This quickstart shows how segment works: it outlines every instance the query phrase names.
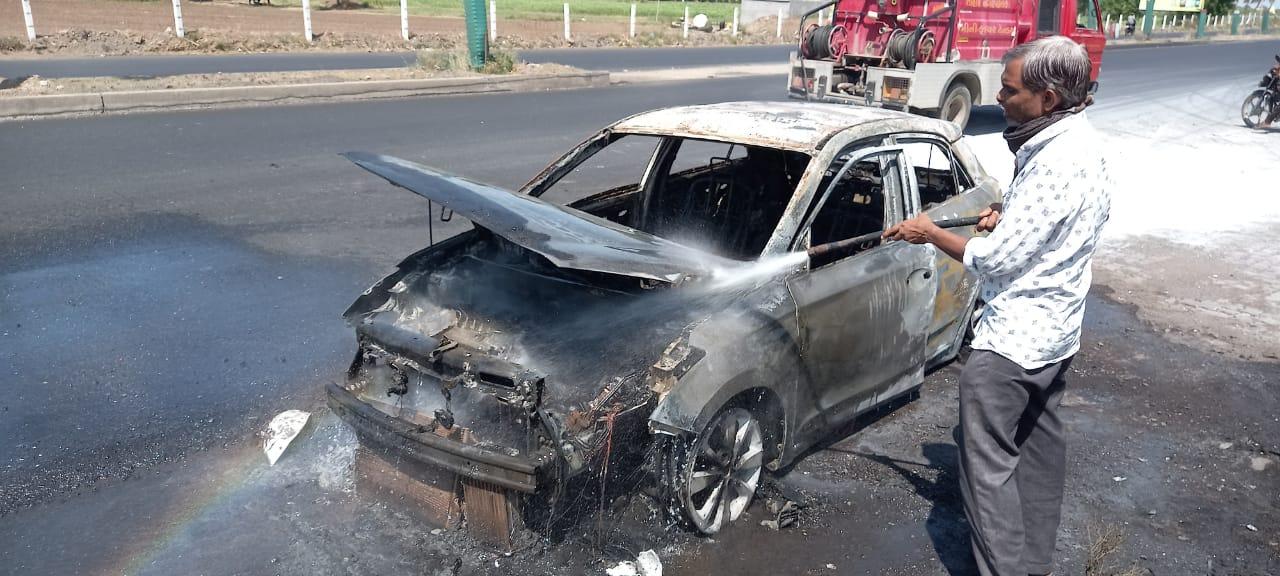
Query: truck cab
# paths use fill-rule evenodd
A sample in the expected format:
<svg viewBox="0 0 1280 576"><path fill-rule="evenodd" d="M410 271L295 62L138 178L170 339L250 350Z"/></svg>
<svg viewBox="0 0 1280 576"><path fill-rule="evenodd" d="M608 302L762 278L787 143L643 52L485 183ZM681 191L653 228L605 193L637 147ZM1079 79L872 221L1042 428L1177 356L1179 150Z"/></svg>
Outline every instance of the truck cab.
<svg viewBox="0 0 1280 576"><path fill-rule="evenodd" d="M834 0L802 15L798 49L792 53L788 90L792 98L890 108L943 118L965 127L973 106L994 105L1000 88L1001 58L1013 47L1045 36L1064 35L1084 45L1089 54L1095 88L1106 40L1097 0L951 0L943 5L924 0Z"/></svg>

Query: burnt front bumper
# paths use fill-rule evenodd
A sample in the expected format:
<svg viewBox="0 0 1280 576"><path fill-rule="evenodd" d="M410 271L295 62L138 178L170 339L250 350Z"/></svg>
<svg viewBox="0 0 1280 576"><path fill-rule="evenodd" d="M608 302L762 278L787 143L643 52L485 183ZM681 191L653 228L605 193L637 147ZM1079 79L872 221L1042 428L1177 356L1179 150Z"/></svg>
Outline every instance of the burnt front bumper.
<svg viewBox="0 0 1280 576"><path fill-rule="evenodd" d="M530 458L511 456L444 438L420 425L391 416L362 401L338 383L330 383L326 388L329 407L344 421L354 429L362 445L393 457L403 458L450 471L461 476L478 480L525 493L535 493L546 481L549 465L554 462L554 454L548 449Z"/></svg>

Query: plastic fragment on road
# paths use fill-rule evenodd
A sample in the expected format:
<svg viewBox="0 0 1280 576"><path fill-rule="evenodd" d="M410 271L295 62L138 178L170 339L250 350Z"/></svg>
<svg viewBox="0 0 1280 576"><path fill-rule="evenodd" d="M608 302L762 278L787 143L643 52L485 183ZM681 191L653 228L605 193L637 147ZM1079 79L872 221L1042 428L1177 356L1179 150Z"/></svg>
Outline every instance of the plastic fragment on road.
<svg viewBox="0 0 1280 576"><path fill-rule="evenodd" d="M635 562L629 561L623 561L605 571L608 576L662 576L662 564L657 554L652 550L647 550L640 553Z"/></svg>
<svg viewBox="0 0 1280 576"><path fill-rule="evenodd" d="M661 561L656 553L651 549L640 553L637 558L640 574L642 576L661 576L663 571Z"/></svg>
<svg viewBox="0 0 1280 576"><path fill-rule="evenodd" d="M793 524L798 520L799 514L799 506L795 502L788 500L772 500L767 503L767 509L774 518L761 521L761 525L775 530L779 530Z"/></svg>
<svg viewBox="0 0 1280 576"><path fill-rule="evenodd" d="M1127 477L1120 476L1116 476L1111 479L1115 482L1122 482L1128 479L1127 478Z"/></svg>
<svg viewBox="0 0 1280 576"><path fill-rule="evenodd" d="M289 410L276 415L269 424L264 444L264 449L270 465L274 465L290 443L302 430L310 416L308 412L297 410Z"/></svg>

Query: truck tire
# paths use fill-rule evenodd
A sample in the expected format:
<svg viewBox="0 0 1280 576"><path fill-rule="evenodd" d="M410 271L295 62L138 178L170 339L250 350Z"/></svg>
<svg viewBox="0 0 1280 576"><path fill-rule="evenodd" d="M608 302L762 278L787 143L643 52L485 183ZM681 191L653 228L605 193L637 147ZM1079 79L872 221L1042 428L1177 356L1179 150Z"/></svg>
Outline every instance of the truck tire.
<svg viewBox="0 0 1280 576"><path fill-rule="evenodd" d="M970 117L973 105L972 94L966 85L960 82L955 82L948 90L942 101L941 107L938 111L937 117L955 123L963 131L967 125Z"/></svg>

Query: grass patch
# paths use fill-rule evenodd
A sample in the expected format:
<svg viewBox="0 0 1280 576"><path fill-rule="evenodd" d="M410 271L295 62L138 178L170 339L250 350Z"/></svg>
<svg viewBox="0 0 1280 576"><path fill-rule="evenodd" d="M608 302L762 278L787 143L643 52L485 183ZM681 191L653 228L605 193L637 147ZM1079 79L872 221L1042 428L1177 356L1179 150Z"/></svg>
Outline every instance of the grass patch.
<svg viewBox="0 0 1280 576"><path fill-rule="evenodd" d="M417 64L420 68L433 72L465 72L472 71L467 50L419 50L417 54ZM518 61L514 53L510 51L493 49L491 47L484 67L477 71L484 74L509 74L515 71Z"/></svg>
<svg viewBox="0 0 1280 576"><path fill-rule="evenodd" d="M1085 562L1085 576L1148 576L1151 572L1134 564L1124 568L1117 568L1112 565L1112 559L1124 544L1125 536L1118 526L1110 524L1103 526L1091 526L1087 528L1088 548L1088 555Z"/></svg>
<svg viewBox="0 0 1280 576"><path fill-rule="evenodd" d="M18 37L8 36L0 36L0 52L10 52L23 50L26 46L26 42L22 39Z"/></svg>
<svg viewBox="0 0 1280 576"><path fill-rule="evenodd" d="M637 0L637 22L666 24L682 18L687 4L691 17L699 13L706 14L710 22L731 22L734 7L739 6L738 2L711 2L695 1L685 2L656 0ZM498 19L547 20L562 20L563 0L497 0ZM568 0L572 17L576 22L580 19L622 21L629 19L631 0ZM409 13L416 15L464 18L463 3L456 0L409 0ZM399 12L399 0L353 0L374 9ZM273 6L300 6L300 0L273 0ZM312 3L315 9L336 5L337 0Z"/></svg>
<svg viewBox="0 0 1280 576"><path fill-rule="evenodd" d="M514 52L503 50L496 50L491 48L485 65L481 72L488 74L509 74L515 71L518 61Z"/></svg>

